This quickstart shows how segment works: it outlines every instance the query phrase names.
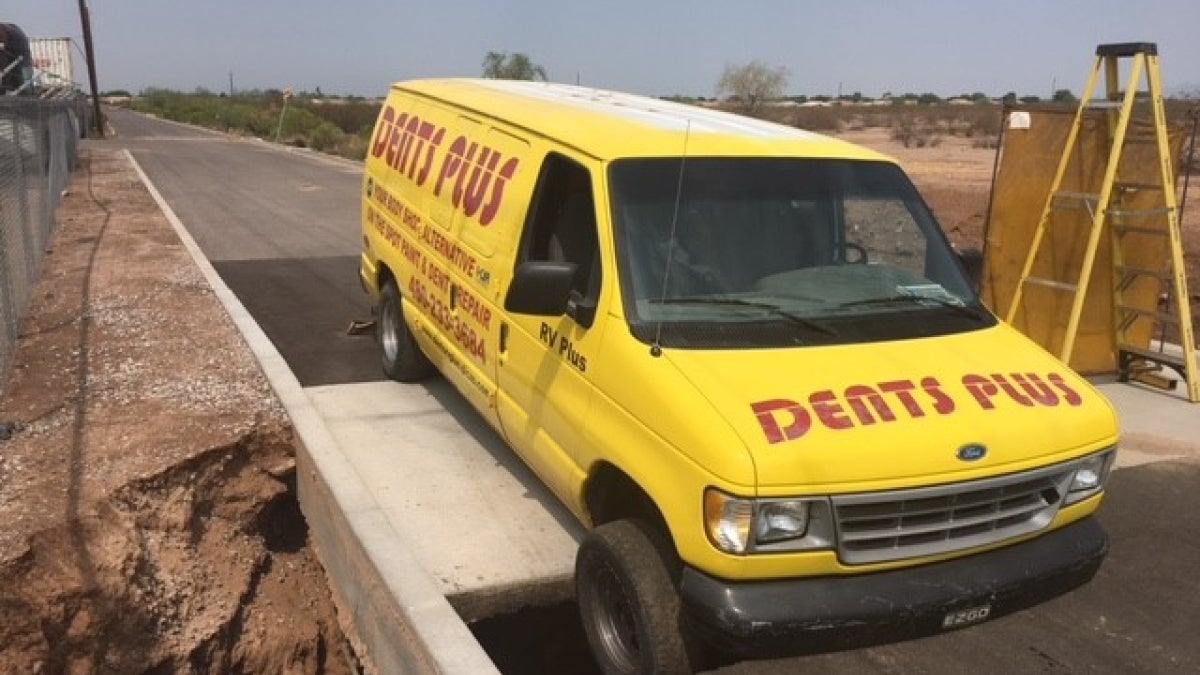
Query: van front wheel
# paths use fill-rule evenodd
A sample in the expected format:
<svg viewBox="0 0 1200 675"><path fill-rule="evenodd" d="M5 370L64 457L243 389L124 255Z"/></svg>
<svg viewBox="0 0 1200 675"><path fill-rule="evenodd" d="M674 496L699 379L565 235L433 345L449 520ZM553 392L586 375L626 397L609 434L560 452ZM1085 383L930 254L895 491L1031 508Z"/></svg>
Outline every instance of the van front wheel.
<svg viewBox="0 0 1200 675"><path fill-rule="evenodd" d="M433 366L415 341L404 318L399 290L393 280L388 280L382 290L380 305L380 314L377 326L377 337L381 362L385 374L392 379L403 382L419 381L433 373Z"/></svg>
<svg viewBox="0 0 1200 675"><path fill-rule="evenodd" d="M658 675L691 673L693 664L681 619L679 596L670 576L665 562L654 544L647 526L639 521L621 520L598 526L582 542L576 558L575 573L577 597L584 629L598 664L606 675Z"/></svg>

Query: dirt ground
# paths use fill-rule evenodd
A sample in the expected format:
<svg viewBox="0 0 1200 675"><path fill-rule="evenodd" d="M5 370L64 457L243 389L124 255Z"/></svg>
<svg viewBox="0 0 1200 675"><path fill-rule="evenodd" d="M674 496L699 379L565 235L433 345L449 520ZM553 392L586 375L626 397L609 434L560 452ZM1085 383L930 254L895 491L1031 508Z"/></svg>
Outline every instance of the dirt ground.
<svg viewBox="0 0 1200 675"><path fill-rule="evenodd" d="M292 433L286 417L232 323L122 153L93 144L86 148L58 217L59 222L0 402L0 633L0 671L7 673L96 673L179 672L202 673L353 673L359 668L340 629L323 572L307 545L307 530L295 499Z"/></svg>

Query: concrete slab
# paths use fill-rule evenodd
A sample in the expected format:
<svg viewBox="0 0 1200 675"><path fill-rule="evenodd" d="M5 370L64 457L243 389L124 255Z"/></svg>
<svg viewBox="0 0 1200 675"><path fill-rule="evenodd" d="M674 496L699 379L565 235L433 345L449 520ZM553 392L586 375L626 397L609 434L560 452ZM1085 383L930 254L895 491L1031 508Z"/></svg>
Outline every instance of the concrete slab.
<svg viewBox="0 0 1200 675"><path fill-rule="evenodd" d="M424 384L406 385L390 381L314 387L305 390L352 466L402 541L413 543L413 554L454 608L468 621L511 612L527 606L552 603L571 597L574 558L583 529L488 425L446 381L437 377Z"/></svg>
<svg viewBox="0 0 1200 675"><path fill-rule="evenodd" d="M1102 393L1111 401L1118 411L1122 432L1121 452L1118 457L1117 468L1171 459L1200 459L1200 405L1187 401L1185 388L1181 382L1171 391L1136 383L1123 383L1107 378L1094 382ZM1180 380L1173 371L1165 368L1161 375L1171 380ZM1179 347L1167 344L1167 352L1179 353Z"/></svg>

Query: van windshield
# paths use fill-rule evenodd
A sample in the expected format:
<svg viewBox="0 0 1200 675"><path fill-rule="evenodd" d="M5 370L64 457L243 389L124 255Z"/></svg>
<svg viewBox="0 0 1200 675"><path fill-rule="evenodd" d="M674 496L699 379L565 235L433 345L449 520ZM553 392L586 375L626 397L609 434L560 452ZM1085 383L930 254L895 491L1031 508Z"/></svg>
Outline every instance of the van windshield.
<svg viewBox="0 0 1200 675"><path fill-rule="evenodd" d="M958 265L944 235L907 177L897 166L884 162L825 159L767 158L688 158L623 159L610 165L609 178L622 296L631 330L641 340L674 347L733 348L852 343L947 334L994 325L996 319L983 308Z"/></svg>

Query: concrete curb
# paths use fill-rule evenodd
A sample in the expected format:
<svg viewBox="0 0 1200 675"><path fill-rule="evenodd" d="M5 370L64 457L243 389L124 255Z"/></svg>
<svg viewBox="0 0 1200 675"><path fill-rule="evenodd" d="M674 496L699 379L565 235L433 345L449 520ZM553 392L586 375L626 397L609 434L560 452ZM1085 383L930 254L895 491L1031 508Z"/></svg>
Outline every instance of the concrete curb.
<svg viewBox="0 0 1200 675"><path fill-rule="evenodd" d="M219 275L129 151L124 151L127 158L250 347L271 385L290 416L300 441L297 450L297 477L300 503L309 525L317 553L328 574L335 599L365 664L382 673L500 673L387 520L374 501L279 352Z"/></svg>

